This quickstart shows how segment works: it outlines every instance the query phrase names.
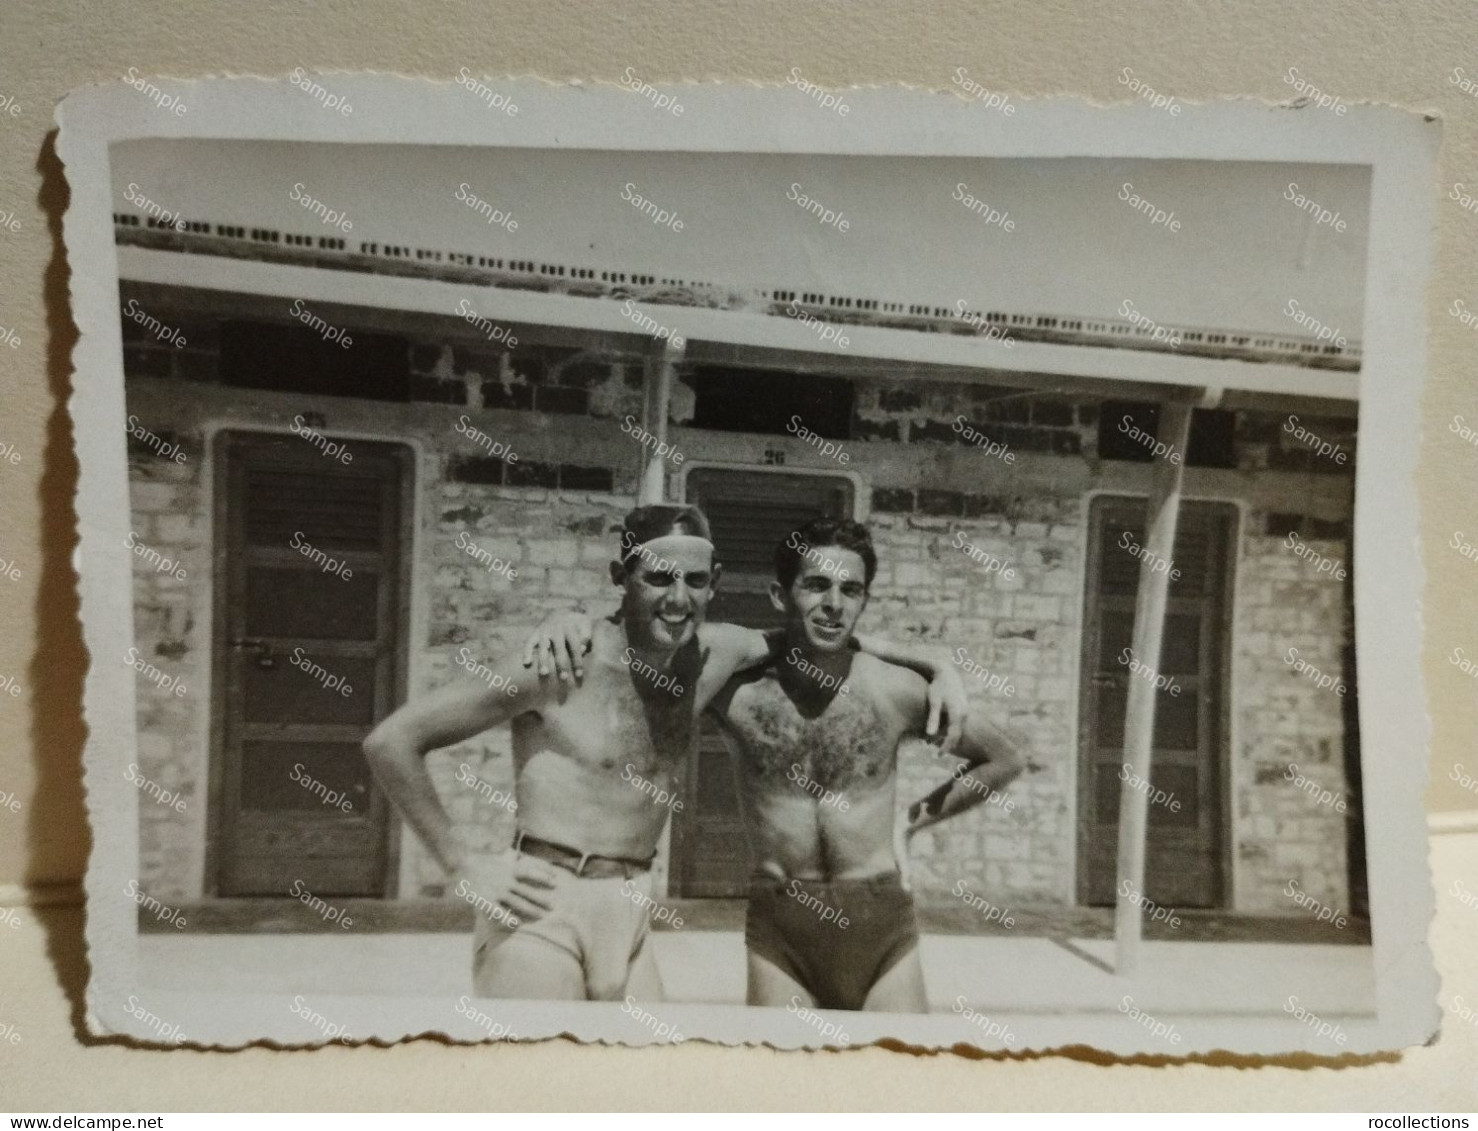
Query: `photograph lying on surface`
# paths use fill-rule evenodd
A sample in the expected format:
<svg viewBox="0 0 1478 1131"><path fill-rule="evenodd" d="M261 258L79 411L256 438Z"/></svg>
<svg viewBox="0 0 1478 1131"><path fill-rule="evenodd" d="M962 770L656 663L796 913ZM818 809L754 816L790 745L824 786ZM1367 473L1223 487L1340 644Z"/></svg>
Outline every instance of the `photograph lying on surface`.
<svg viewBox="0 0 1478 1131"><path fill-rule="evenodd" d="M1414 495L1434 127L1394 110L1243 105L1097 108L943 93L540 84L304 75L301 81L122 84L72 95L59 110L74 313L80 594L91 667L86 686L91 1027L162 1044L573 1037L636 1044L705 1040L839 1049L878 1041L1014 1052L1086 1045L1122 1054L1367 1053L1425 1042L1438 1026L1423 808L1427 724L1420 673Z"/></svg>

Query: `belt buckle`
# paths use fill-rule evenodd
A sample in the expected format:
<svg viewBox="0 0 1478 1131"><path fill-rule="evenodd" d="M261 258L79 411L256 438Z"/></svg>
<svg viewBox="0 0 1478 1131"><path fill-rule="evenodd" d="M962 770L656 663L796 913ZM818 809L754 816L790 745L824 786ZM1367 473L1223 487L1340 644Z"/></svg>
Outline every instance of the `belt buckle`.
<svg viewBox="0 0 1478 1131"><path fill-rule="evenodd" d="M587 852L581 854L578 862L574 870L574 874L577 878L583 876L586 867L593 855Z"/></svg>

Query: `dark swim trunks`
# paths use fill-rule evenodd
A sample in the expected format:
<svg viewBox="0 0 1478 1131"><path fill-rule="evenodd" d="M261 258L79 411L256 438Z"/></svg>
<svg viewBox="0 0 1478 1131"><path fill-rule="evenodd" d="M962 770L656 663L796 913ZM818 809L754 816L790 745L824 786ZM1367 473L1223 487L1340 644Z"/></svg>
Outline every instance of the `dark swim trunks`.
<svg viewBox="0 0 1478 1131"><path fill-rule="evenodd" d="M813 995L819 1008L861 1010L870 989L918 944L918 929L911 895L903 888L898 872L863 879L826 881L793 879L781 880L764 873L751 877L745 935L747 948L794 979Z"/></svg>

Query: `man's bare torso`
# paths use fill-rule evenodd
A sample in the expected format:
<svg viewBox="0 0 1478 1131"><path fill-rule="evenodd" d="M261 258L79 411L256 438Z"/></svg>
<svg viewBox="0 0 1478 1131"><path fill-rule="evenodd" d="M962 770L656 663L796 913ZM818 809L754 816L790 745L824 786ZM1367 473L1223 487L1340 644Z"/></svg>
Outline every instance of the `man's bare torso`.
<svg viewBox="0 0 1478 1131"><path fill-rule="evenodd" d="M841 879L871 876L898 868L893 848L898 746L905 735L918 731L922 717L907 704L925 702L922 678L864 654L855 655L844 686L827 697L791 694L781 682L778 659L758 671L736 677L715 700L713 713L736 749L743 789L745 819L757 867L783 878Z"/></svg>
<svg viewBox="0 0 1478 1131"><path fill-rule="evenodd" d="M679 649L665 673L671 677L671 686L659 687L659 678L642 669L619 625L597 624L583 680L540 708L512 721L512 742L519 824L527 834L599 855L647 859L654 853L665 822L682 798L676 783L694 740L697 715L719 689L733 667L728 655L715 652L729 646L729 638L704 626L694 641Z"/></svg>

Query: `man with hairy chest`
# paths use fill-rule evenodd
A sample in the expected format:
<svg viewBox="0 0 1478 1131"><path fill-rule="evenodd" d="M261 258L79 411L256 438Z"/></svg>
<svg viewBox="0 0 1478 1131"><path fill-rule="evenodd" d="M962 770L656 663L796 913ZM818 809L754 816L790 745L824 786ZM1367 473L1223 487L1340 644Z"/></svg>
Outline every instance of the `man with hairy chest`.
<svg viewBox="0 0 1478 1131"><path fill-rule="evenodd" d="M755 862L746 923L749 1004L775 1006L803 1003L828 1008L925 1013L927 1004L913 904L903 872L909 839L920 830L981 803L1022 770L1016 745L1002 730L970 714L957 752L971 772L952 779L910 807L905 823L895 819L897 750L904 738L923 737L928 709L925 682L916 673L851 649L852 630L866 605L877 563L868 530L856 522L822 519L798 529L778 547L771 601L785 617L784 640L777 656L762 668L733 677L709 707L738 757L747 829Z"/></svg>

